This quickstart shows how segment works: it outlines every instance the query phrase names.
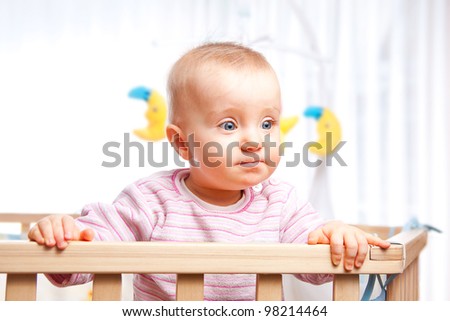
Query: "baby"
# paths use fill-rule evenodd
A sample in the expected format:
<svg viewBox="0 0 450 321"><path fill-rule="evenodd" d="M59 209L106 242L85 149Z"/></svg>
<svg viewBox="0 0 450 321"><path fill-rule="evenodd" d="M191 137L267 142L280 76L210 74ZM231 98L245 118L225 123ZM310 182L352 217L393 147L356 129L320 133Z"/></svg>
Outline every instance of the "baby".
<svg viewBox="0 0 450 321"><path fill-rule="evenodd" d="M166 129L167 138L180 156L191 164L189 168L164 171L142 179L126 187L112 204L93 204L86 206L77 220L69 216L50 216L43 219L30 229L29 238L42 245L64 249L70 240L99 241L153 241L251 243L330 243L332 262L337 265L342 259L346 271L362 266L370 244L387 248L389 243L356 228L337 221L324 222L310 204L301 202L292 186L271 177L280 160L280 121L281 107L280 88L275 72L263 56L249 48L234 43L209 43L190 50L175 63L169 75L168 90L170 110L169 123ZM255 275L205 275L205 300L255 300ZM174 300L176 275L134 275L134 299L139 300ZM49 279L56 285L70 285L88 282L92 276L85 274L49 275ZM296 275L299 279L318 285L333 279L331 275Z"/></svg>

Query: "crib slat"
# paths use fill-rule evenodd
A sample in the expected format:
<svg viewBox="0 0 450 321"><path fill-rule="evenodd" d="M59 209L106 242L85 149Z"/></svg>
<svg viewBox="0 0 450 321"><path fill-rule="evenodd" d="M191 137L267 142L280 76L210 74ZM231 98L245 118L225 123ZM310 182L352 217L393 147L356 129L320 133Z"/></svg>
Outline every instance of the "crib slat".
<svg viewBox="0 0 450 321"><path fill-rule="evenodd" d="M360 295L359 290L360 292L359 281L359 275L355 274L338 274L334 276L333 289L333 301L358 301Z"/></svg>
<svg viewBox="0 0 450 321"><path fill-rule="evenodd" d="M121 301L121 286L122 282L121 278L121 274L96 274L93 281L92 298L93 301Z"/></svg>
<svg viewBox="0 0 450 321"><path fill-rule="evenodd" d="M418 285L418 261L416 258L410 265L408 270L407 268L407 273L409 273L408 280L407 288L409 289L408 296L408 300L415 300L415 301L419 300Z"/></svg>
<svg viewBox="0 0 450 321"><path fill-rule="evenodd" d="M419 300L419 260L418 258L411 263L411 264L413 267L413 272L411 286L413 291L413 295L412 300Z"/></svg>
<svg viewBox="0 0 450 321"><path fill-rule="evenodd" d="M5 299L8 301L32 301L36 300L36 290L37 274L8 274L6 282L6 294Z"/></svg>
<svg viewBox="0 0 450 321"><path fill-rule="evenodd" d="M258 274L256 284L256 301L281 301L283 296L282 289L282 274Z"/></svg>
<svg viewBox="0 0 450 321"><path fill-rule="evenodd" d="M404 273L397 275L393 281L387 286L386 297L386 301L396 301L405 300L406 296L406 285L404 275L405 271Z"/></svg>
<svg viewBox="0 0 450 321"><path fill-rule="evenodd" d="M419 298L419 284L418 261L417 257L415 260L411 262L404 272L396 276L394 280L388 285L387 289L386 300L391 301L418 300Z"/></svg>
<svg viewBox="0 0 450 321"><path fill-rule="evenodd" d="M21 224L21 234L23 235L27 235L28 232L30 228L30 223L26 223L24 222L22 223Z"/></svg>
<svg viewBox="0 0 450 321"><path fill-rule="evenodd" d="M204 301L204 274L178 274L177 277L176 293L176 297L177 301Z"/></svg>

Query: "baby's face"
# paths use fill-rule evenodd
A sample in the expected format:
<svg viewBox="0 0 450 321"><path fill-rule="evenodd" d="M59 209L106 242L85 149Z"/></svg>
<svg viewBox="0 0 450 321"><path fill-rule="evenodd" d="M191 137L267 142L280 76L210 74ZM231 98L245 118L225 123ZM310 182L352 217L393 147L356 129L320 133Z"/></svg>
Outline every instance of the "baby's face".
<svg viewBox="0 0 450 321"><path fill-rule="evenodd" d="M279 148L280 132L279 126L281 107L280 91L278 81L273 71L236 71L222 70L204 78L198 85L191 104L192 108L184 114L184 132L191 142L191 175L195 176L196 182L202 182L206 187L229 190L240 190L257 184L268 178L275 170L280 160Z"/></svg>

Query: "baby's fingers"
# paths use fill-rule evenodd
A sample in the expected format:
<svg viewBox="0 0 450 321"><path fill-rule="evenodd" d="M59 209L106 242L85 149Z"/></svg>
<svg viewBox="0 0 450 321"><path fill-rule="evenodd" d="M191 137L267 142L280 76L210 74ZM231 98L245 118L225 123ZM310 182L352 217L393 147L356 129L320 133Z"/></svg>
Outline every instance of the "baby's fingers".
<svg viewBox="0 0 450 321"><path fill-rule="evenodd" d="M390 247L391 243L378 237L368 233L366 233L366 237L368 244L378 246L385 249Z"/></svg>
<svg viewBox="0 0 450 321"><path fill-rule="evenodd" d="M56 242L55 241L53 229L53 225L50 219L42 219L42 220L38 222L36 226L39 230L39 232L43 239L41 243L46 246L51 247L55 246Z"/></svg>
<svg viewBox="0 0 450 321"><path fill-rule="evenodd" d="M76 234L76 230L78 229L75 224L75 220L70 216L66 216L68 215L62 217L62 223L64 234L64 239L67 240L73 240Z"/></svg>
<svg viewBox="0 0 450 321"><path fill-rule="evenodd" d="M45 240L40 231L39 227L36 225L29 230L28 236L29 240L35 241L36 242L41 245L44 245Z"/></svg>
<svg viewBox="0 0 450 321"><path fill-rule="evenodd" d="M65 218L63 217L56 217L52 220L53 234L54 238L58 249L65 249L68 245L68 244L65 238L65 234L63 222Z"/></svg>
<svg viewBox="0 0 450 321"><path fill-rule="evenodd" d="M344 266L345 270L350 271L352 270L355 264L355 260L357 256L358 252L359 249L357 240L354 234L350 233L344 234L345 249Z"/></svg>
<svg viewBox="0 0 450 321"><path fill-rule="evenodd" d="M308 236L308 244L313 245L318 244L329 243L325 238L323 233L321 229L317 229L317 230L311 232Z"/></svg>
<svg viewBox="0 0 450 321"><path fill-rule="evenodd" d="M339 265L340 261L341 263L342 256L344 252L344 243L343 234L341 233L335 232L331 237L330 243L331 257L332 263L335 265Z"/></svg>
<svg viewBox="0 0 450 321"><path fill-rule="evenodd" d="M94 232L93 230L89 228L81 230L80 230L76 227L74 230L74 235L72 239L72 240L77 241L92 241L94 238Z"/></svg>
<svg viewBox="0 0 450 321"><path fill-rule="evenodd" d="M358 252L355 259L355 266L356 268L360 268L363 264L366 258L368 250L368 243L364 235L362 234L356 234L356 239L358 243Z"/></svg>
<svg viewBox="0 0 450 321"><path fill-rule="evenodd" d="M94 231L91 229L86 229L82 231L81 230L80 236L80 240L83 241L92 241L94 238Z"/></svg>

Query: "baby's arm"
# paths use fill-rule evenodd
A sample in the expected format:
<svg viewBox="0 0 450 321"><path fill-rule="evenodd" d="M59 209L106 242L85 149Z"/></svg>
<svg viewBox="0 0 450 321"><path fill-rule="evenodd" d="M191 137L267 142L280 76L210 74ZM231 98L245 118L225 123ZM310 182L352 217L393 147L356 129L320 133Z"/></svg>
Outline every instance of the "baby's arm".
<svg viewBox="0 0 450 321"><path fill-rule="evenodd" d="M94 238L94 231L88 228L81 230L78 228L73 217L66 215L50 215L38 221L30 230L28 234L29 239L47 247L56 247L61 250L65 249L68 245L68 241L92 241ZM56 286L62 286L87 283L92 279L92 275L86 274L46 274L46 276L50 282Z"/></svg>
<svg viewBox="0 0 450 321"><path fill-rule="evenodd" d="M331 221L310 233L308 239L308 244L330 244L331 250L331 257L333 264L338 265L344 256L344 267L347 271L351 271L354 268L360 268L365 260L368 250L368 245L374 245L383 248L388 248L390 243L378 237L365 232L356 227L348 225L338 221Z"/></svg>
<svg viewBox="0 0 450 321"><path fill-rule="evenodd" d="M65 249L68 245L68 241L92 241L94 237L94 231L91 229L80 230L76 225L73 217L66 215L50 215L39 220L30 230L27 237L41 245L44 245L48 247L56 247L61 250Z"/></svg>

